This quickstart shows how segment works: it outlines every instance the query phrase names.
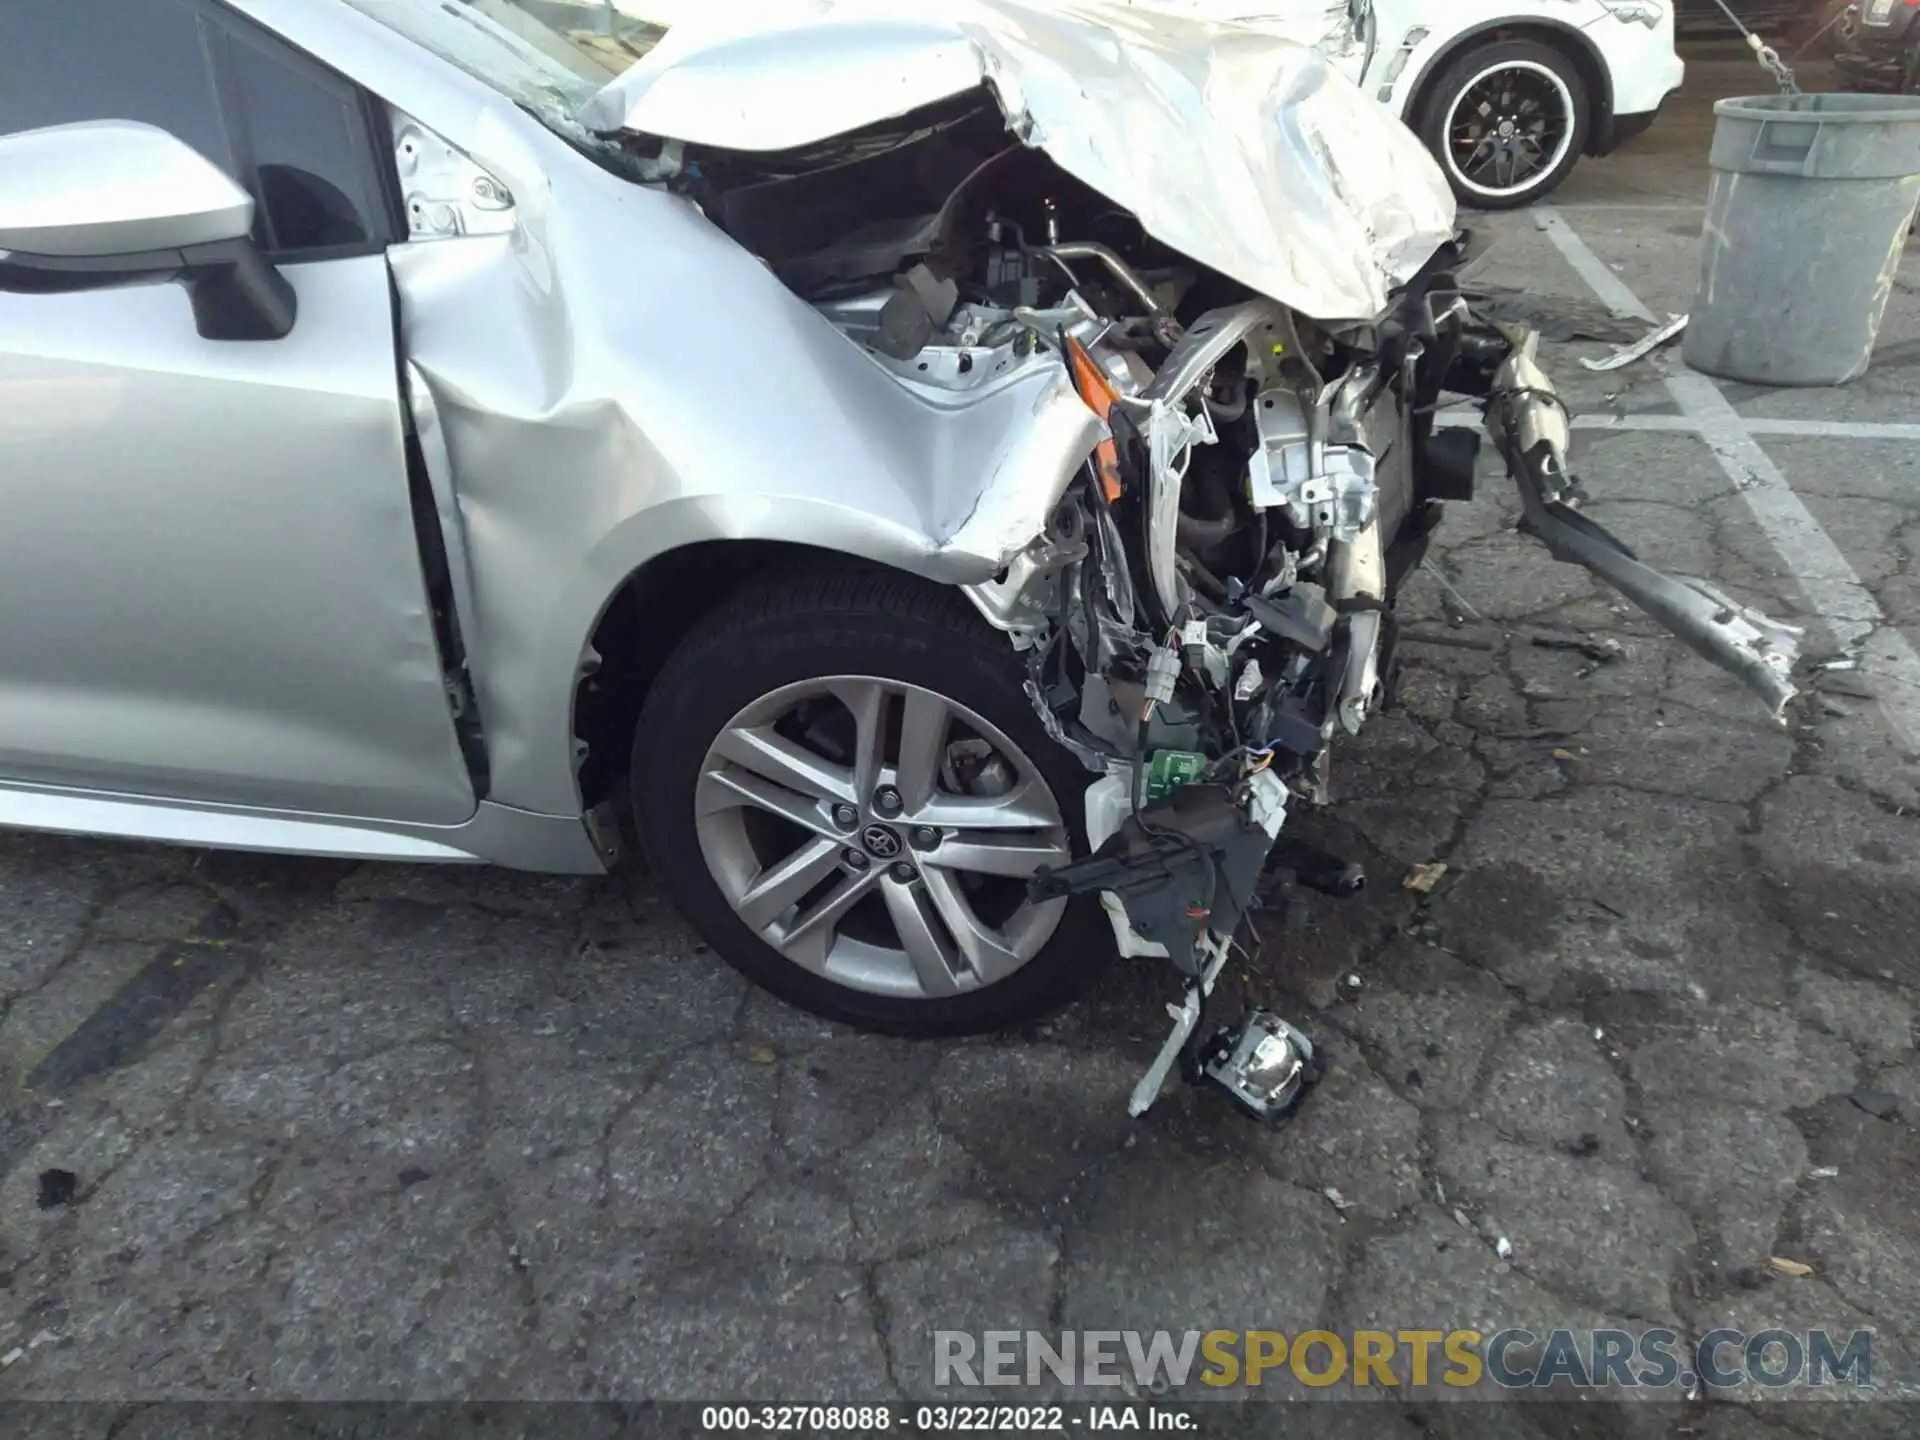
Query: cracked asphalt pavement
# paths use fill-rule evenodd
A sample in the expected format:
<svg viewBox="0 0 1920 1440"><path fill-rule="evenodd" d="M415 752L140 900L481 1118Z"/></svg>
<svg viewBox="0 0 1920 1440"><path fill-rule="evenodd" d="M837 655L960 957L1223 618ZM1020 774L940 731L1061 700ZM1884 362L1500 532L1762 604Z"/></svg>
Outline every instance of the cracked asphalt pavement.
<svg viewBox="0 0 1920 1440"><path fill-rule="evenodd" d="M182 851L17 834L0 837L0 1399L915 1398L931 1396L934 1329L1670 1326L1681 1331L1873 1327L1883 1393L1904 1393L1920 1343L1920 1072L1913 1013L1920 982L1920 760L1893 742L1872 671L1830 671L1785 726L1647 622L1515 533L1512 488L1490 474L1411 589L1401 701L1336 766L1336 807L1300 824L1368 865L1369 889L1262 928L1255 958L1230 972L1227 998L1268 1002L1324 1043L1331 1071L1290 1128L1268 1133L1190 1089L1130 1122L1125 1096L1163 1037L1163 968L1123 963L1090 1001L1033 1031L953 1044L874 1039L813 1021L752 991L706 951L642 872L590 881ZM1594 512L1664 565L1708 575L1823 634L1702 439L1680 432L1581 434L1577 440ZM1685 308L1698 235L1707 103L1753 82L1742 67L1709 68L1684 105L1627 155L1583 168L1562 199L1567 221L1650 305ZM1813 436L1761 441L1895 624L1920 636L1920 461L1910 444ZM1920 271L1909 258L1874 373L1844 393L1726 391L1743 415L1919 421ZM1906 1433L1889 1408L1780 1404L1745 1391L1707 1409L1594 1408L1594 1434ZM1541 302L1594 303L1531 216L1492 220L1483 272ZM1661 414L1674 351L1614 376L1582 371L1580 342L1547 353L1576 410ZM1568 1426L1519 1404L1398 1410L1393 1434L1558 1435ZM1378 1407L1317 1405L1310 1433L1383 1434ZM1430 896L1400 886L1412 864L1449 867ZM43 1209L44 1174L71 1172L73 1197ZM1557 642L1617 645L1611 660Z"/></svg>

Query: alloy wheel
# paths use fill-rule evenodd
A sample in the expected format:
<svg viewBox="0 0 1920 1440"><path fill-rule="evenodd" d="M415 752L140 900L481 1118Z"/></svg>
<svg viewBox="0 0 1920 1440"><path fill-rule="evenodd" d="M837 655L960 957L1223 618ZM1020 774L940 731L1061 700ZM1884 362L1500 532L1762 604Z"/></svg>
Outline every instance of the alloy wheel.
<svg viewBox="0 0 1920 1440"><path fill-rule="evenodd" d="M1460 89L1448 111L1444 131L1444 158L1455 179L1471 193L1491 199L1513 198L1542 183L1560 167L1574 141L1577 125L1574 97L1564 79L1547 66L1532 60L1512 59L1495 64L1475 75Z"/></svg>
<svg viewBox="0 0 1920 1440"><path fill-rule="evenodd" d="M974 711L929 689L868 676L835 676L782 687L747 705L718 732L702 763L695 800L696 833L707 868L739 919L788 960L839 985L886 996L928 999L960 994L1002 981L1040 953L1061 920L1066 900L1031 903L1025 883L1041 866L1063 864L1072 856L1069 833L1052 790L1028 755Z"/></svg>

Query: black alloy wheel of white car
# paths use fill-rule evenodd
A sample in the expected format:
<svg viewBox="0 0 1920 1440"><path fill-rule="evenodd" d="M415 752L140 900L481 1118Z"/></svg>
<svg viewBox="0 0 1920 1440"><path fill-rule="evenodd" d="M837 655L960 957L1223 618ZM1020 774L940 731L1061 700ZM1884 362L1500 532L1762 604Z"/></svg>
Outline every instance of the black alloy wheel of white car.
<svg viewBox="0 0 1920 1440"><path fill-rule="evenodd" d="M1509 210L1532 204L1557 188L1578 161L1586 145L1591 120L1589 91L1572 61L1560 51L1534 40L1498 41L1469 50L1452 61L1428 91L1415 128L1440 163L1457 198L1464 205L1484 210Z"/></svg>
<svg viewBox="0 0 1920 1440"><path fill-rule="evenodd" d="M893 1034L928 1036L986 1032L1038 1018L1077 998L1115 953L1111 931L1092 899L1029 901L1025 882L1040 867L1086 853L1081 810L1089 773L1045 733L1022 688L1026 669L1006 637L991 630L959 593L891 572L859 570L774 576L727 600L682 642L652 685L635 736L631 783L647 863L697 930L736 969L777 996L823 1017Z"/></svg>

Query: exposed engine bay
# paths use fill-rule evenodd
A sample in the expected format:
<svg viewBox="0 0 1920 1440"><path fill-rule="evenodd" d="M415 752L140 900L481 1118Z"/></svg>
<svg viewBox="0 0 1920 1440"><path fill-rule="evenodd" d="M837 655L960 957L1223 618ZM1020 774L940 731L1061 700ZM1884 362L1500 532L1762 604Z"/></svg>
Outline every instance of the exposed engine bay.
<svg viewBox="0 0 1920 1440"><path fill-rule="evenodd" d="M1087 859L1034 877L1032 896L1099 895L1123 953L1166 958L1183 986L1171 1036L1131 1103L1143 1112L1178 1065L1264 1119L1287 1115L1316 1071L1311 1041L1279 1018L1259 1013L1212 1037L1197 1038L1204 1004L1256 894L1274 879L1338 893L1356 882L1338 858L1291 850L1282 833L1290 805L1328 803L1334 792L1334 749L1392 699L1397 631L1394 602L1450 502L1472 499L1483 434L1435 427L1443 393L1475 400L1524 500L1524 524L1557 558L1586 566L1757 691L1777 715L1789 698L1797 635L1703 584L1657 573L1580 512L1565 407L1534 357L1535 338L1476 315L1456 280L1467 239L1445 245L1366 323L1317 321L1164 247L1130 215L1009 133L1001 105L986 87L799 151L746 153L670 142L645 157L658 180L686 195L927 407L959 407L1040 367L1060 368L1106 428L1044 524L968 595L1025 659L1027 693L1052 737L1087 767Z"/></svg>

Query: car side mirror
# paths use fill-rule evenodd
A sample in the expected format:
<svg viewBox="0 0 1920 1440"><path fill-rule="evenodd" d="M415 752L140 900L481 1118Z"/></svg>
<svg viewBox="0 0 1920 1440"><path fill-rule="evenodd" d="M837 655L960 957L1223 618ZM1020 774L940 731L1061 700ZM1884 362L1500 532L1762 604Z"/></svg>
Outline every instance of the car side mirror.
<svg viewBox="0 0 1920 1440"><path fill-rule="evenodd" d="M0 292L52 294L147 283L178 282L187 290L200 335L215 340L274 340L291 332L297 308L294 290L251 242L255 203L245 190L191 147L161 128L110 119L0 135Z"/></svg>

